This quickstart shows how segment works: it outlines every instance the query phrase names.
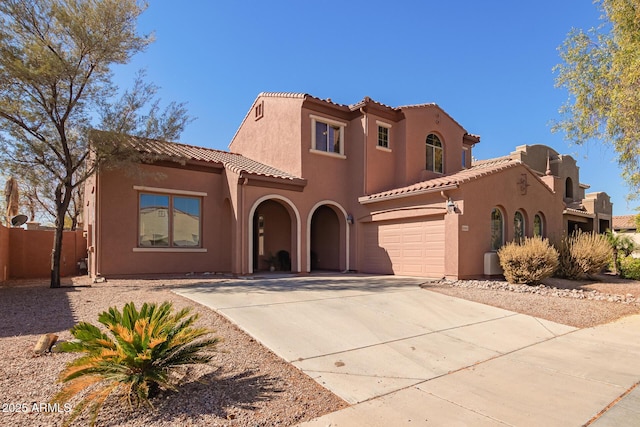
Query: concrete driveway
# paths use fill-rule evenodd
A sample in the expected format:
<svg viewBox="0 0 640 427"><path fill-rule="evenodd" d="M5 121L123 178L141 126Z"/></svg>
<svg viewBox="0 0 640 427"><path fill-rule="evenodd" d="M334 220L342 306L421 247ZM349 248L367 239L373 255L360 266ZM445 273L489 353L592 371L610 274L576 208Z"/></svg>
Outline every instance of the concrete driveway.
<svg viewBox="0 0 640 427"><path fill-rule="evenodd" d="M212 281L207 285L179 289L177 293L216 310L280 356L353 405L305 424L311 426L459 425L464 426L579 426L595 421L594 426L640 424L640 397L633 388L640 380L640 315L595 328L581 330L540 319L424 290L418 286L424 279L393 276L314 275L305 277L277 277ZM621 403L601 417L600 412L621 396L625 396Z"/></svg>

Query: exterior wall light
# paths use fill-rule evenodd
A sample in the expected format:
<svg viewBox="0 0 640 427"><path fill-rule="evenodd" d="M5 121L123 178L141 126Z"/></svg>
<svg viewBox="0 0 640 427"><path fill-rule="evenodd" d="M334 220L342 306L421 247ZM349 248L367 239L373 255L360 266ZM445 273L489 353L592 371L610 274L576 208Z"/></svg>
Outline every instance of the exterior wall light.
<svg viewBox="0 0 640 427"><path fill-rule="evenodd" d="M348 214L346 219L348 224L350 225L354 224L354 218L352 214Z"/></svg>
<svg viewBox="0 0 640 427"><path fill-rule="evenodd" d="M446 208L447 206L447 212L450 213L457 213L458 211L457 206L450 197L447 201Z"/></svg>

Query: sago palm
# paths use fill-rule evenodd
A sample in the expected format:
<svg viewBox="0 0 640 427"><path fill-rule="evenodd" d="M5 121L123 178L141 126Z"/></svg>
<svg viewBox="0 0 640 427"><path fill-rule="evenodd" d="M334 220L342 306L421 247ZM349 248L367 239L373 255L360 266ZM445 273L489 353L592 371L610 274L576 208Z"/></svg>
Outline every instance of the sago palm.
<svg viewBox="0 0 640 427"><path fill-rule="evenodd" d="M69 363L58 379L65 384L62 390L54 397L53 401L63 404L85 390L86 394L76 406L68 423L89 407L93 425L103 404L110 395L116 393L126 400L130 405L143 403L151 406L150 398L161 388L175 390L171 375L172 369L180 365L206 363L211 360L212 355L202 351L212 348L219 342L218 338L207 337L212 331L205 328L192 327L198 315L190 315L190 308L184 308L173 315L171 303L165 302L160 305L144 303L138 312L133 302L125 305L122 312L113 307L99 315L98 321L107 328L108 334L90 323L82 322L74 326L70 331L76 340L62 343L62 352L85 352L83 356Z"/></svg>

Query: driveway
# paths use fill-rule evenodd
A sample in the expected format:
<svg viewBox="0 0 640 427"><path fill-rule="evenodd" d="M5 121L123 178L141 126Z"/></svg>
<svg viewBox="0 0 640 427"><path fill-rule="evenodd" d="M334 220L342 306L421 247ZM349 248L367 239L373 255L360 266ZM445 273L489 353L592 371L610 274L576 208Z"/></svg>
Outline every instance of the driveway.
<svg viewBox="0 0 640 427"><path fill-rule="evenodd" d="M390 276L338 275L238 279L213 282L209 285L179 289L177 293L216 310L280 356L353 405L305 424L311 426L391 425L556 426L581 426L594 420L602 410L624 394L624 400L592 425L640 425L640 406L635 405L636 391L629 392L640 380L640 315L595 328L581 330L540 319L424 290L418 286L424 279Z"/></svg>

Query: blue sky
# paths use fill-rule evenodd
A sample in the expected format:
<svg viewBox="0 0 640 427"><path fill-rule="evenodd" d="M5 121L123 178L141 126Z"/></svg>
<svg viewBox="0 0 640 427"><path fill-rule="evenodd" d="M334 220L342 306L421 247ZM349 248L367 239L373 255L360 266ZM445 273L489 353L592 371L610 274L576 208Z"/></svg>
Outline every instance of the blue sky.
<svg viewBox="0 0 640 427"><path fill-rule="evenodd" d="M308 1L227 1L191 0L184 2L153 0L139 21L140 32L155 34L156 41L129 64L115 69L116 83L123 87L130 86L136 69L145 68L149 79L161 87L159 95L165 101L186 101L190 114L196 118L182 135L181 142L224 150L259 92L300 92L346 104L355 103L366 96L391 106L430 102L437 103L471 133L481 135L481 142L474 148L474 157L481 159L505 155L521 144L547 144L563 154L571 154L579 163L582 182L592 185L588 191L607 191L614 203L614 215L633 214L639 202L626 203L628 188L621 177L613 149L597 141L572 146L559 134L551 133L551 124L568 95L564 90L555 88L552 68L561 61L557 50L572 28L590 28L599 24L600 11L589 0L487 1L416 1L398 0L394 2L351 0L314 2Z"/></svg>

